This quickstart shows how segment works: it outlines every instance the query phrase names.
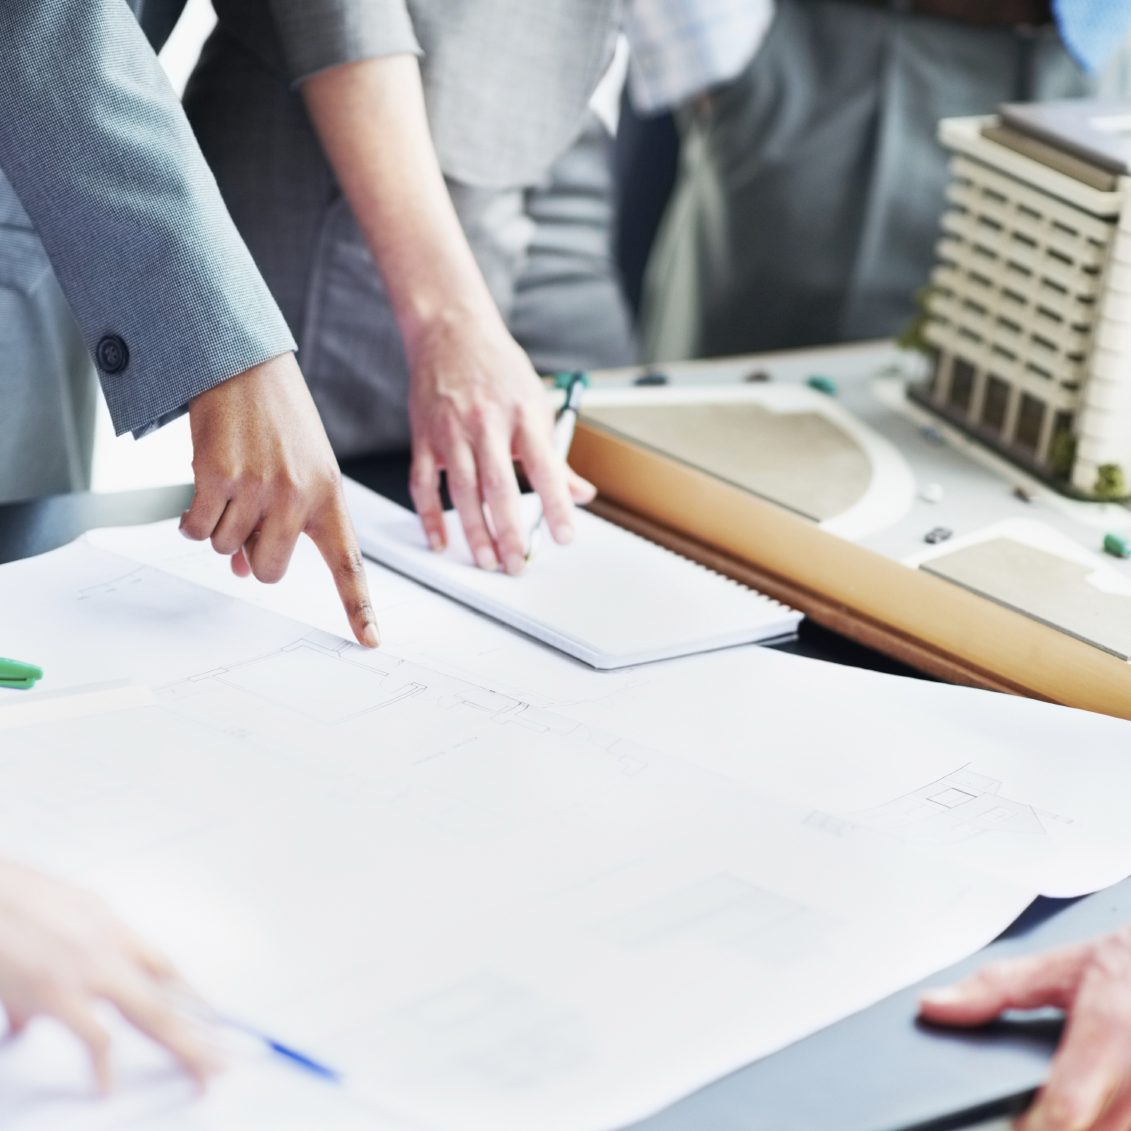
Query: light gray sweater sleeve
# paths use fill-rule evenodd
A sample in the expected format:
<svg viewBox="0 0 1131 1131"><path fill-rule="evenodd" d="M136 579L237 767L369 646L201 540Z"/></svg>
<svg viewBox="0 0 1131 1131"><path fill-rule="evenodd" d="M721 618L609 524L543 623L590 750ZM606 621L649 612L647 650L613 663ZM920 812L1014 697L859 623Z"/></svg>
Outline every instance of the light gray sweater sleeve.
<svg viewBox="0 0 1131 1131"><path fill-rule="evenodd" d="M93 355L117 432L143 433L181 413L192 398L256 364L294 349L292 336L230 218L173 90L124 0L4 0L0 5L0 38L6 58L0 69L0 164L36 228Z"/></svg>
<svg viewBox="0 0 1131 1131"><path fill-rule="evenodd" d="M288 79L296 86L313 73L344 63L397 54L421 54L421 50L405 0L270 0Z"/></svg>

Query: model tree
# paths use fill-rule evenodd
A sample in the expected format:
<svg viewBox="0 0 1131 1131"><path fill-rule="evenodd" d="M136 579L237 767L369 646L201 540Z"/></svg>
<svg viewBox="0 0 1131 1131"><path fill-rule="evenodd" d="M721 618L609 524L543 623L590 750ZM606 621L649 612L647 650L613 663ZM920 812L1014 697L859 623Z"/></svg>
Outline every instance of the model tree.
<svg viewBox="0 0 1131 1131"><path fill-rule="evenodd" d="M1097 477L1093 492L1096 498L1102 500L1120 500L1129 496L1124 471L1120 465L1112 463L1102 464L1098 469Z"/></svg>

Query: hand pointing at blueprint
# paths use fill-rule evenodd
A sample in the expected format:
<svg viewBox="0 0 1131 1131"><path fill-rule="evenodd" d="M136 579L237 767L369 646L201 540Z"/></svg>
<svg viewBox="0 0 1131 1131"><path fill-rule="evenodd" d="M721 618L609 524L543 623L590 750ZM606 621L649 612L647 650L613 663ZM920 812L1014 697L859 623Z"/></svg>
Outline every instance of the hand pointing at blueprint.
<svg viewBox="0 0 1131 1131"><path fill-rule="evenodd" d="M195 496L180 525L183 535L198 542L209 539L217 552L231 556L233 572L269 583L281 581L300 535L306 533L322 553L357 641L370 648L379 646L379 632L356 539L344 501L337 465L305 384L291 354L253 368L196 397L189 406L194 448Z"/></svg>

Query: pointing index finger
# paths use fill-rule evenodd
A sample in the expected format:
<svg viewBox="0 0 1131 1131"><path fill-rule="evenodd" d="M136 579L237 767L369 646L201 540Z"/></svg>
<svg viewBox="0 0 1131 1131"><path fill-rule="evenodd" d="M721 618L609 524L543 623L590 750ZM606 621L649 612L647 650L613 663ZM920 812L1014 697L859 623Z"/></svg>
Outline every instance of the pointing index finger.
<svg viewBox="0 0 1131 1131"><path fill-rule="evenodd" d="M375 614L368 588L363 560L352 524L341 497L327 508L319 520L308 526L307 533L315 543L331 572L341 601L358 642L367 647L374 648L379 646L380 638Z"/></svg>

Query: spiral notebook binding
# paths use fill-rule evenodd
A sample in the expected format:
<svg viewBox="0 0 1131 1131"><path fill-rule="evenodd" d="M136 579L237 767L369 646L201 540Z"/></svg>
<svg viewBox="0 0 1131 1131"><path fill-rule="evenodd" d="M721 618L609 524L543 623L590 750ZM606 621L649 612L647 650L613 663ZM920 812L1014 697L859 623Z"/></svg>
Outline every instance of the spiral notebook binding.
<svg viewBox="0 0 1131 1131"><path fill-rule="evenodd" d="M637 531L622 525L603 515L590 511L589 513L635 539L656 547L731 585L744 589L757 596L768 605L787 613L798 613L797 609L746 583L700 561L686 553L680 551Z"/></svg>

